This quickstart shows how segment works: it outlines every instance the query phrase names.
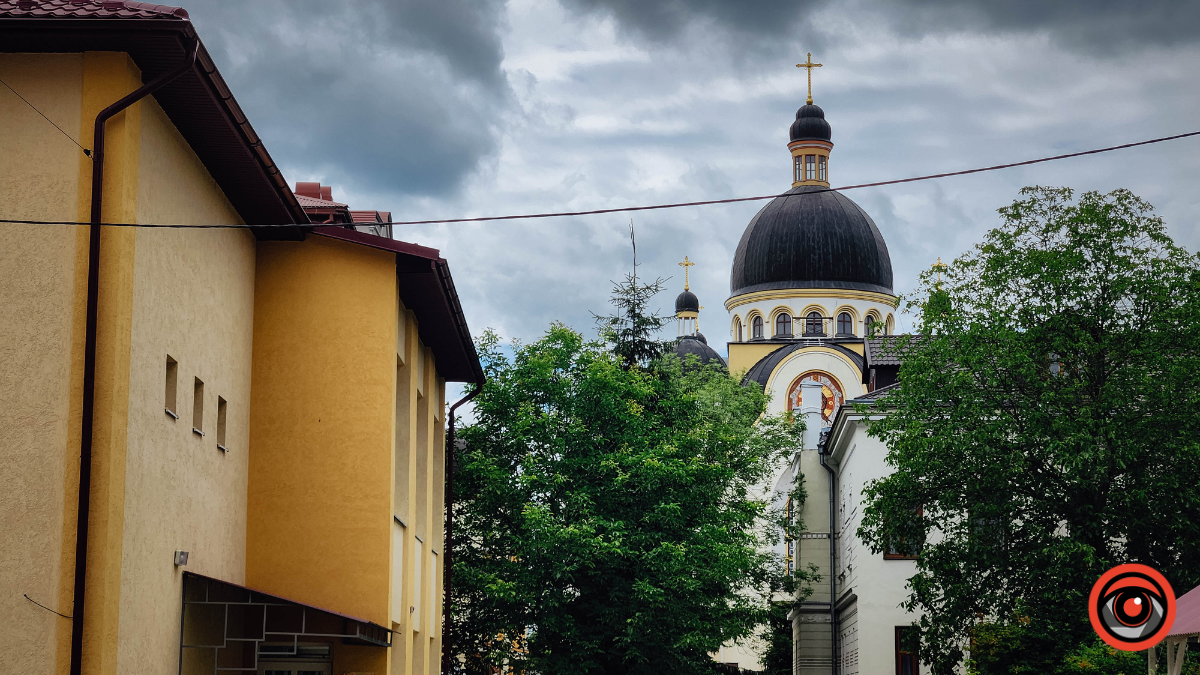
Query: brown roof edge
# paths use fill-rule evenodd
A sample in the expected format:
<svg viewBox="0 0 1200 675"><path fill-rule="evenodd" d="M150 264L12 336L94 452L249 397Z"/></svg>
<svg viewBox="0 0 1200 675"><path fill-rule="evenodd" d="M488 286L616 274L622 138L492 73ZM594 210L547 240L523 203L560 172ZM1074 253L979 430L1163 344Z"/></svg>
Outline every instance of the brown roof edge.
<svg viewBox="0 0 1200 675"><path fill-rule="evenodd" d="M386 238L337 226L313 227L314 234L391 252L397 254L397 271L403 281L400 292L405 305L416 313L419 323L419 334L423 342L432 348L437 359L439 372L449 381L481 383L485 377L447 262L436 249Z"/></svg>
<svg viewBox="0 0 1200 675"><path fill-rule="evenodd" d="M156 99L246 223L263 224L306 223L310 222L280 171L233 96L201 40L195 68L155 94ZM119 51L128 53L140 69L146 82L180 62L195 39L200 40L191 21L177 14L161 14L155 18L90 14L78 5L72 14L31 16L16 9L15 3L0 1L0 52L53 53L75 53L87 51ZM303 239L303 227L289 228L253 228L259 238ZM162 13L172 8L155 6ZM92 139L79 139L88 147Z"/></svg>

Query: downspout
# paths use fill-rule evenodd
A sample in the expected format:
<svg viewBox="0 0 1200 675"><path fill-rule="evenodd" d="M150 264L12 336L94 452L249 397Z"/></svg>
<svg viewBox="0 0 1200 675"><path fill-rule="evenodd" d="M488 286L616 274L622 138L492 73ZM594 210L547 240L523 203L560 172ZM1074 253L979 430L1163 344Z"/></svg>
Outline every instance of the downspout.
<svg viewBox="0 0 1200 675"><path fill-rule="evenodd" d="M91 157L93 162L90 210L88 279L85 332L85 359L84 366L76 550L72 619L71 658L70 675L82 675L82 650L88 540L94 408L101 225L105 124L110 118L190 70L195 63L199 46L198 37L182 63L105 108L96 116Z"/></svg>
<svg viewBox="0 0 1200 675"><path fill-rule="evenodd" d="M836 560L835 527L836 520L834 491L836 486L835 471L827 464L825 449L818 447L818 453L821 466L827 471L829 482L829 512L830 592L831 654L832 674L837 675L838 670L837 653L837 638L838 634L837 625L836 600Z"/></svg>
<svg viewBox="0 0 1200 675"><path fill-rule="evenodd" d="M451 611L453 524L454 473L456 466L455 428L454 413L457 408L471 400L481 392L487 377L481 373L476 383L475 389L450 407L448 415L448 428L446 449L445 522L445 536L443 548L443 598L444 602L443 617L442 661L441 672L447 675L452 672L451 666L453 649Z"/></svg>

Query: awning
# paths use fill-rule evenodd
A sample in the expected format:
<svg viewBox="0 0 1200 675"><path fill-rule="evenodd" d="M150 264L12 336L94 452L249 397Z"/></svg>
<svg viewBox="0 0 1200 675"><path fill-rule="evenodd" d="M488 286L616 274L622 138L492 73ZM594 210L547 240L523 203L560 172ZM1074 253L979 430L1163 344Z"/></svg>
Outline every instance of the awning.
<svg viewBox="0 0 1200 675"><path fill-rule="evenodd" d="M198 574L185 572L181 629L181 651L180 672L186 674L257 670L260 645L265 642L273 644L272 655L286 656L289 652L280 650L280 645L292 644L294 650L303 641L336 639L346 644L390 647L392 631L366 620L297 602Z"/></svg>

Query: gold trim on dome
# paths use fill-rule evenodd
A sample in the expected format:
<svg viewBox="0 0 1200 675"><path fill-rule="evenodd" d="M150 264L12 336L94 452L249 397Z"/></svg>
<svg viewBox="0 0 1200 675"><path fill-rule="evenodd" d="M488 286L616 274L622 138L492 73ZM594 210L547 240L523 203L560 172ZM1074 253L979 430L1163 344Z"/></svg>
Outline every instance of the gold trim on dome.
<svg viewBox="0 0 1200 675"><path fill-rule="evenodd" d="M731 311L736 307L757 302L784 300L795 298L831 298L841 300L862 300L890 306L894 308L898 306L898 297L879 292L848 289L778 289L752 292L732 297L725 302L726 311Z"/></svg>

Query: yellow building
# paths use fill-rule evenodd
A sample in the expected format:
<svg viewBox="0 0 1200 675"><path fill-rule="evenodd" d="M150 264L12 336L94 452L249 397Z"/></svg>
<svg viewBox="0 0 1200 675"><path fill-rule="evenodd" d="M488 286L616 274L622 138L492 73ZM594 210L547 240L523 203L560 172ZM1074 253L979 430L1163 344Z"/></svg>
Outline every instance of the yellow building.
<svg viewBox="0 0 1200 675"><path fill-rule="evenodd" d="M233 226L207 229L0 222L0 524L0 673L209 673L220 672L438 673L441 644L445 381L481 382L482 374L445 260L434 250L340 227L314 227L225 85L183 10L140 2L0 1L0 77L11 89L0 89L0 220Z"/></svg>

